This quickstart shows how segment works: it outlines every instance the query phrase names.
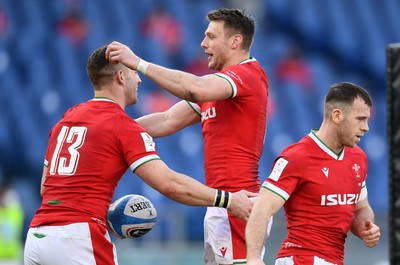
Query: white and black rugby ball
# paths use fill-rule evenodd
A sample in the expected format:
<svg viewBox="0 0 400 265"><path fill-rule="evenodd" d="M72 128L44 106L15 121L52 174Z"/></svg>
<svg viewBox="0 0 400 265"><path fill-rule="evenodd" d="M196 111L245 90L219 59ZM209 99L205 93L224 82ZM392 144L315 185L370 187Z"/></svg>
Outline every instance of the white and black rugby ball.
<svg viewBox="0 0 400 265"><path fill-rule="evenodd" d="M109 206L107 214L107 220L109 228L113 234L121 238L135 238L143 236L151 230L156 223L157 217L157 210L149 199L141 195L133 194L129 194L118 199Z"/></svg>

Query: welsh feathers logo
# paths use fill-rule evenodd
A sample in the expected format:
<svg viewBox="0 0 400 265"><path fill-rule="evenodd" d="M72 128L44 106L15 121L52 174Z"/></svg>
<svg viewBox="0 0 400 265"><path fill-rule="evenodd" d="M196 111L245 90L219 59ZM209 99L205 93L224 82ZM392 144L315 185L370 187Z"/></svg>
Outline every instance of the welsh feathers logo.
<svg viewBox="0 0 400 265"><path fill-rule="evenodd" d="M359 169L360 171L360 166L358 164L354 163L352 168L355 172L356 176L356 178L360 178L361 177L360 174Z"/></svg>

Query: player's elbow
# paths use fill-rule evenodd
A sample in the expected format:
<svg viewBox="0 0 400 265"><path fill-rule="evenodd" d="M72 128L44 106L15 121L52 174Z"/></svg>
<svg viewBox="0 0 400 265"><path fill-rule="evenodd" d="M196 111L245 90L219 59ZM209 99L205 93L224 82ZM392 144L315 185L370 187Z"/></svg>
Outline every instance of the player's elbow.
<svg viewBox="0 0 400 265"><path fill-rule="evenodd" d="M160 186L159 192L165 196L170 199L178 202L183 203L183 201L179 198L182 198L183 197L185 192L180 187L179 185L176 185L176 183L164 183L166 184L161 187Z"/></svg>
<svg viewBox="0 0 400 265"><path fill-rule="evenodd" d="M182 98L186 100L195 103L210 101L210 85L204 77L198 77L196 76L193 82L187 83L188 84L183 84L184 98Z"/></svg>
<svg viewBox="0 0 400 265"><path fill-rule="evenodd" d="M185 91L184 100L191 101L189 102L197 103L202 102L202 92L201 94L200 89L192 88L186 88Z"/></svg>
<svg viewBox="0 0 400 265"><path fill-rule="evenodd" d="M172 184L167 182L162 185L158 187L158 191L162 194L167 197L169 197L176 192L175 189L174 185L170 185Z"/></svg>

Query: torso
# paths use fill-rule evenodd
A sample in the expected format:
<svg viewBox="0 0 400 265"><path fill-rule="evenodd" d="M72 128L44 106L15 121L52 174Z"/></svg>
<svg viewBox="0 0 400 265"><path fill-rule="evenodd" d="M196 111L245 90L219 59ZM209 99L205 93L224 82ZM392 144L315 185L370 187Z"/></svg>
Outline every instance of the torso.
<svg viewBox="0 0 400 265"><path fill-rule="evenodd" d="M354 212L362 187L364 187L368 168L366 156L360 148L345 148L339 156L335 154L320 142L314 134L310 133L298 143L285 149L274 165L280 164L280 170L275 167L273 172L266 180L263 186L275 192L287 200L284 206L285 213L287 220L288 235L282 245L278 257L298 255L314 255L324 258L329 261L340 264L344 257L344 247L345 239L351 223Z"/></svg>
<svg viewBox="0 0 400 265"><path fill-rule="evenodd" d="M71 108L53 128L51 132L44 164L48 164L48 173L46 178L42 204L32 221L31 226L48 225L59 225L80 222L94 221L104 224L106 212L118 183L122 176L130 166L133 171L138 161L144 162L159 157L146 131L125 113L118 105L110 100L103 99L89 101Z"/></svg>
<svg viewBox="0 0 400 265"><path fill-rule="evenodd" d="M235 191L243 189L256 192L260 189L260 182L258 174L259 163L264 145L264 140L266 129L266 123L268 95L268 82L267 77L258 63L255 59L251 58L238 65L231 66L216 74L228 80L231 84L232 88L232 98L221 101L208 102L200 104L202 115L202 131L204 139L206 183L209 187L224 189L228 191Z"/></svg>

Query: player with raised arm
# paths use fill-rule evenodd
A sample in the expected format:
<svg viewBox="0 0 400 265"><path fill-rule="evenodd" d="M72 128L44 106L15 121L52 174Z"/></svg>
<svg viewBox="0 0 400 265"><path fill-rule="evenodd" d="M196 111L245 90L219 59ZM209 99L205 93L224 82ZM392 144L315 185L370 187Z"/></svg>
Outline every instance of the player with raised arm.
<svg viewBox="0 0 400 265"><path fill-rule="evenodd" d="M208 23L201 46L208 56L208 67L219 72L202 76L198 76L147 62L136 55L125 45L115 41L110 44L107 50L107 56L111 62L120 62L132 69L136 69L164 89L186 101L179 102L163 113L155 113L136 119L153 137L166 136L195 123L201 122L204 141L204 155L205 181L207 186L232 191L243 189L257 193L261 185L258 173L266 132L268 93L268 79L263 69L257 60L249 55L255 32L255 21L242 10L222 8L208 12ZM225 210L209 207L204 220L205 247L204 258L206 264L229 264L246 262L246 253L244 229L245 222L234 217Z"/></svg>
<svg viewBox="0 0 400 265"><path fill-rule="evenodd" d="M106 227L106 213L111 201L116 187L123 174L129 169L150 186L171 199L187 205L212 206L227 208L235 215L246 220L250 213L253 203L247 196L253 196L257 194L246 191L232 193L208 187L194 179L171 170L159 157L152 138L140 125L126 114L125 107L137 103L138 86L142 82L137 72L121 64L111 64L105 57L106 45L94 51L89 58L87 65L87 72L94 89L94 98L69 109L51 131L45 158L41 187L42 203L31 222L25 245L24 260L25 265L34 264L90 264L105 265L118 264L114 246L110 240Z"/></svg>

